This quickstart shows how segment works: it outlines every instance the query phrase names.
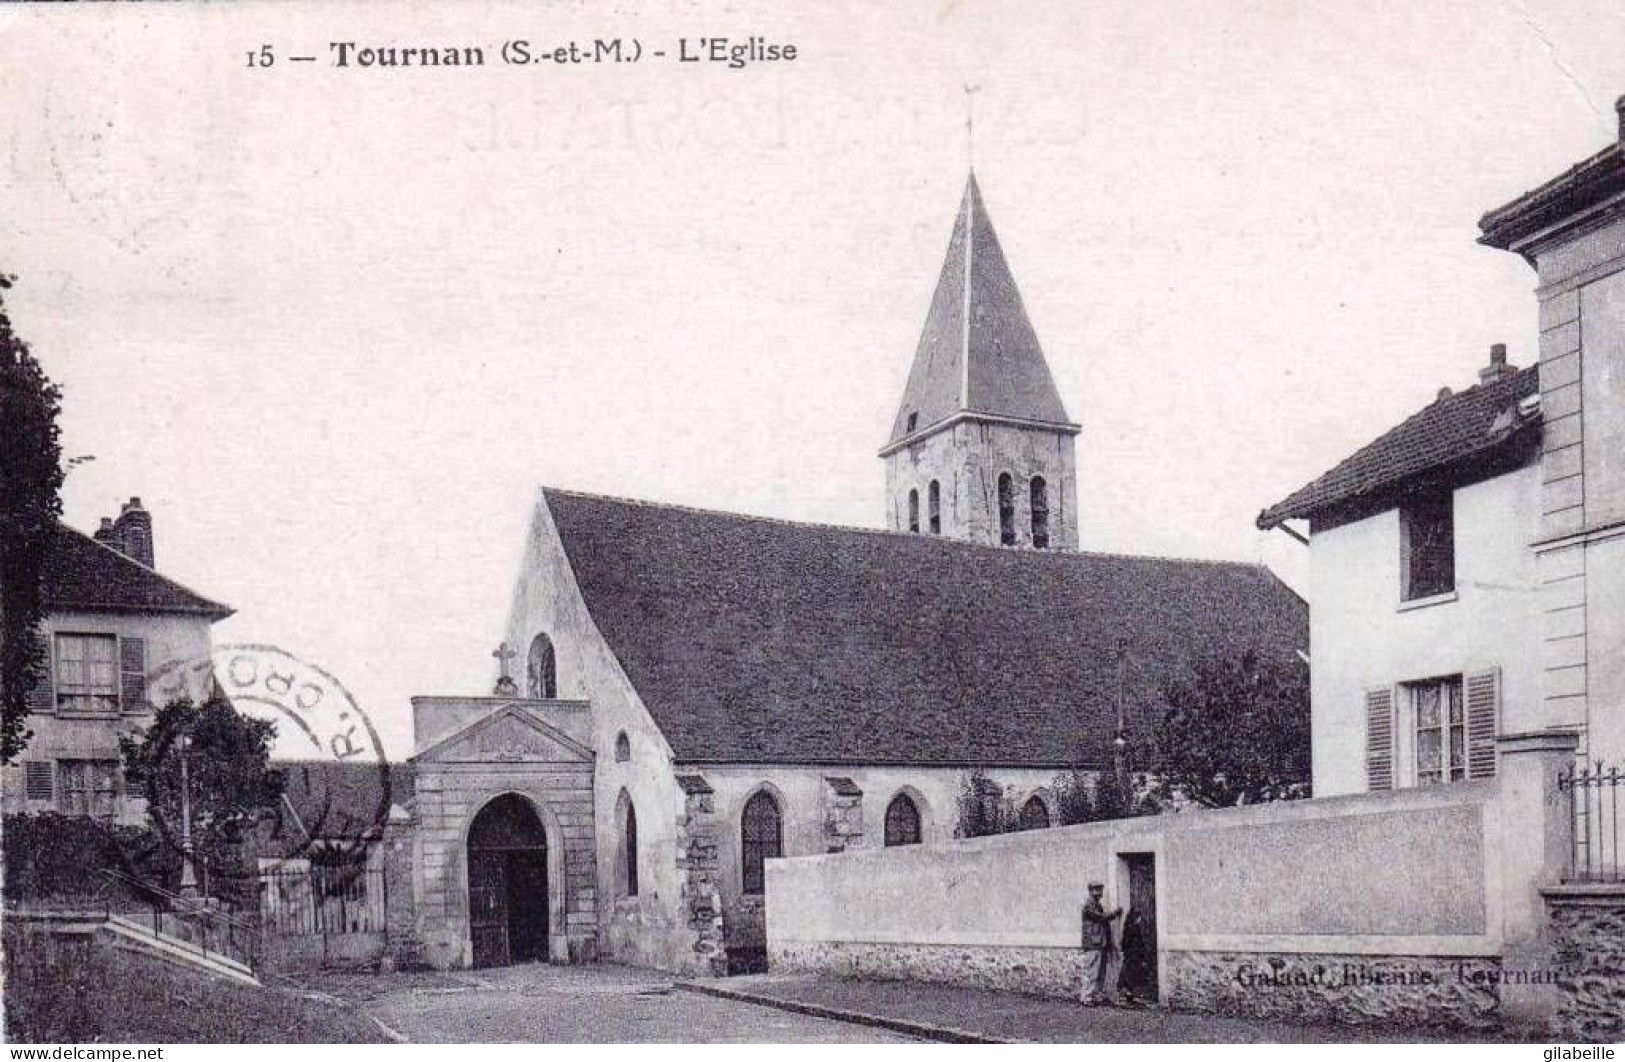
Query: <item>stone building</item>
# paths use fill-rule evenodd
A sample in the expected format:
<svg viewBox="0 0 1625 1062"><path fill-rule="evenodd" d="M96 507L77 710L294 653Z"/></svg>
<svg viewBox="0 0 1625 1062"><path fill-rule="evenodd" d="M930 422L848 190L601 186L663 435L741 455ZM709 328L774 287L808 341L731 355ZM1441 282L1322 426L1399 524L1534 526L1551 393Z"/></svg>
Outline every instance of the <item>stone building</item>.
<svg viewBox="0 0 1625 1062"><path fill-rule="evenodd" d="M545 489L537 496L506 625L503 674L492 697L414 697L413 947L437 967L600 957L674 970L720 972L762 955L765 864L774 857L949 840L969 771L982 769L1033 828L1056 820L1049 786L1059 771L1110 769L1119 702L1131 736L1143 734L1160 705L1160 689L1201 653L1252 650L1295 662L1308 641L1304 602L1261 566L1079 552L1073 424L1064 410L973 178L968 184L895 426L881 454L886 463L885 531L799 523ZM508 645L522 653L518 676L508 677Z"/></svg>
<svg viewBox="0 0 1625 1062"><path fill-rule="evenodd" d="M154 571L153 520L138 498L130 498L116 518L104 519L94 538L59 524L43 562L43 594L49 613L39 633L46 643L47 675L27 694L30 711L25 725L34 733L17 764L4 768L3 805L6 813L55 811L129 824L143 823L145 800L125 790L118 739L151 721L148 675L167 662L209 660L212 626L233 611Z"/></svg>

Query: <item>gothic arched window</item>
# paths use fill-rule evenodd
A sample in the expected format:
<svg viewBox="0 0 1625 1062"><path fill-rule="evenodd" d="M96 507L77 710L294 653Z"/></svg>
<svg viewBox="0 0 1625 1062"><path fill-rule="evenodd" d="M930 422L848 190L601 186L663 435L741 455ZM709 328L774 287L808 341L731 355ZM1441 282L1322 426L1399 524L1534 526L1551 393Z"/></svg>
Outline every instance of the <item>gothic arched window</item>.
<svg viewBox="0 0 1625 1062"><path fill-rule="evenodd" d="M1050 543L1049 524L1049 512L1047 498L1047 485L1042 476L1034 476L1030 482L1032 539L1035 548L1048 548Z"/></svg>
<svg viewBox="0 0 1625 1062"><path fill-rule="evenodd" d="M888 847L920 844L922 840L922 825L920 812L913 799L902 792L895 796L887 807L884 826L884 845Z"/></svg>
<svg viewBox="0 0 1625 1062"><path fill-rule="evenodd" d="M939 481L931 480L928 489L928 516L930 534L941 534L940 493Z"/></svg>
<svg viewBox="0 0 1625 1062"><path fill-rule="evenodd" d="M782 821L779 806L771 794L764 790L756 793L745 805L741 825L741 847L742 891L748 895L762 895L765 887L765 860L782 855Z"/></svg>
<svg viewBox="0 0 1625 1062"><path fill-rule="evenodd" d="M637 823L635 810L628 792L624 789L619 798L617 814L619 832L620 882L622 896L635 897L639 892Z"/></svg>
<svg viewBox="0 0 1625 1062"><path fill-rule="evenodd" d="M618 734L614 746L614 758L616 762L626 762L630 760L630 743L628 735L623 731Z"/></svg>
<svg viewBox="0 0 1625 1062"><path fill-rule="evenodd" d="M527 696L537 699L551 699L557 697L557 676L555 651L551 641L546 634L538 634L531 643L527 660Z"/></svg>
<svg viewBox="0 0 1625 1062"><path fill-rule="evenodd" d="M1047 829L1051 824L1048 808L1039 797L1035 795L1027 800L1023 805L1020 812L1020 830Z"/></svg>
<svg viewBox="0 0 1625 1062"><path fill-rule="evenodd" d="M919 494L918 489L910 489L908 497L908 531L918 533L920 529Z"/></svg>
<svg viewBox="0 0 1625 1062"><path fill-rule="evenodd" d="M1006 546L1016 544L1015 509L1013 478L1009 473L1001 473L997 482L1001 543Z"/></svg>

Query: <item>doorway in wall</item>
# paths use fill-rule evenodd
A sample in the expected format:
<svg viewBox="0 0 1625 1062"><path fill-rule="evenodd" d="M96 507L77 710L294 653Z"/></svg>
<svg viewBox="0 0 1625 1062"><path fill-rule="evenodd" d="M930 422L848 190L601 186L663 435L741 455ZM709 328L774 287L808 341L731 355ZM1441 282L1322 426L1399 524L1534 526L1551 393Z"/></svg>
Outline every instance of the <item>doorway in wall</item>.
<svg viewBox="0 0 1625 1062"><path fill-rule="evenodd" d="M1123 962L1119 978L1119 990L1145 1002L1159 1001L1158 938L1156 900L1156 856L1151 853L1126 853L1118 856L1127 881L1127 899L1122 932Z"/></svg>
<svg viewBox="0 0 1625 1062"><path fill-rule="evenodd" d="M473 966L482 967L548 959L549 914L546 837L536 812L522 796L509 793L490 802L477 815L468 834L468 893Z"/></svg>

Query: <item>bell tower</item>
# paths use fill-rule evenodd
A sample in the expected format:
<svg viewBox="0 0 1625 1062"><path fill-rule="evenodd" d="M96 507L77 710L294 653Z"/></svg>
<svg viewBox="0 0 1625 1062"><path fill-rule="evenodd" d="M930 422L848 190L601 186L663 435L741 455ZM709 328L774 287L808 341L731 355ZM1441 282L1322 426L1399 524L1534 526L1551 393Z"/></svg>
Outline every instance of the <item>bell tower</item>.
<svg viewBox="0 0 1625 1062"><path fill-rule="evenodd" d="M1074 439L1081 427L1069 420L1016 287L972 172L968 179L947 252L889 441L879 452L887 467L887 517L891 530L934 534L992 545L1071 550L1078 548Z"/></svg>

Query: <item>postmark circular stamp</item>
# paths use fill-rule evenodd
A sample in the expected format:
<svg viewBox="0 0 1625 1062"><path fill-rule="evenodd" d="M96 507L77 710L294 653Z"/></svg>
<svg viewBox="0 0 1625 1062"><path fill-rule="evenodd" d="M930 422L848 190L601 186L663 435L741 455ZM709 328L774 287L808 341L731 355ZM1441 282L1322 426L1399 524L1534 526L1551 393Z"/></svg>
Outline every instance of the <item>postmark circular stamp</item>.
<svg viewBox="0 0 1625 1062"><path fill-rule="evenodd" d="M144 773L149 816L162 840L177 850L191 849L198 872L218 876L258 875L294 863L355 866L364 862L387 822L392 805L389 762L375 727L350 692L328 671L273 645L244 643L217 645L207 658L167 662L147 676L147 697L159 709L155 724L145 737L149 763ZM200 707L224 698L239 715L275 726L277 758L269 764L274 784L267 788L231 773L224 750L234 738ZM164 708L180 700L196 709L185 716ZM204 834L222 823L227 829Z"/></svg>

